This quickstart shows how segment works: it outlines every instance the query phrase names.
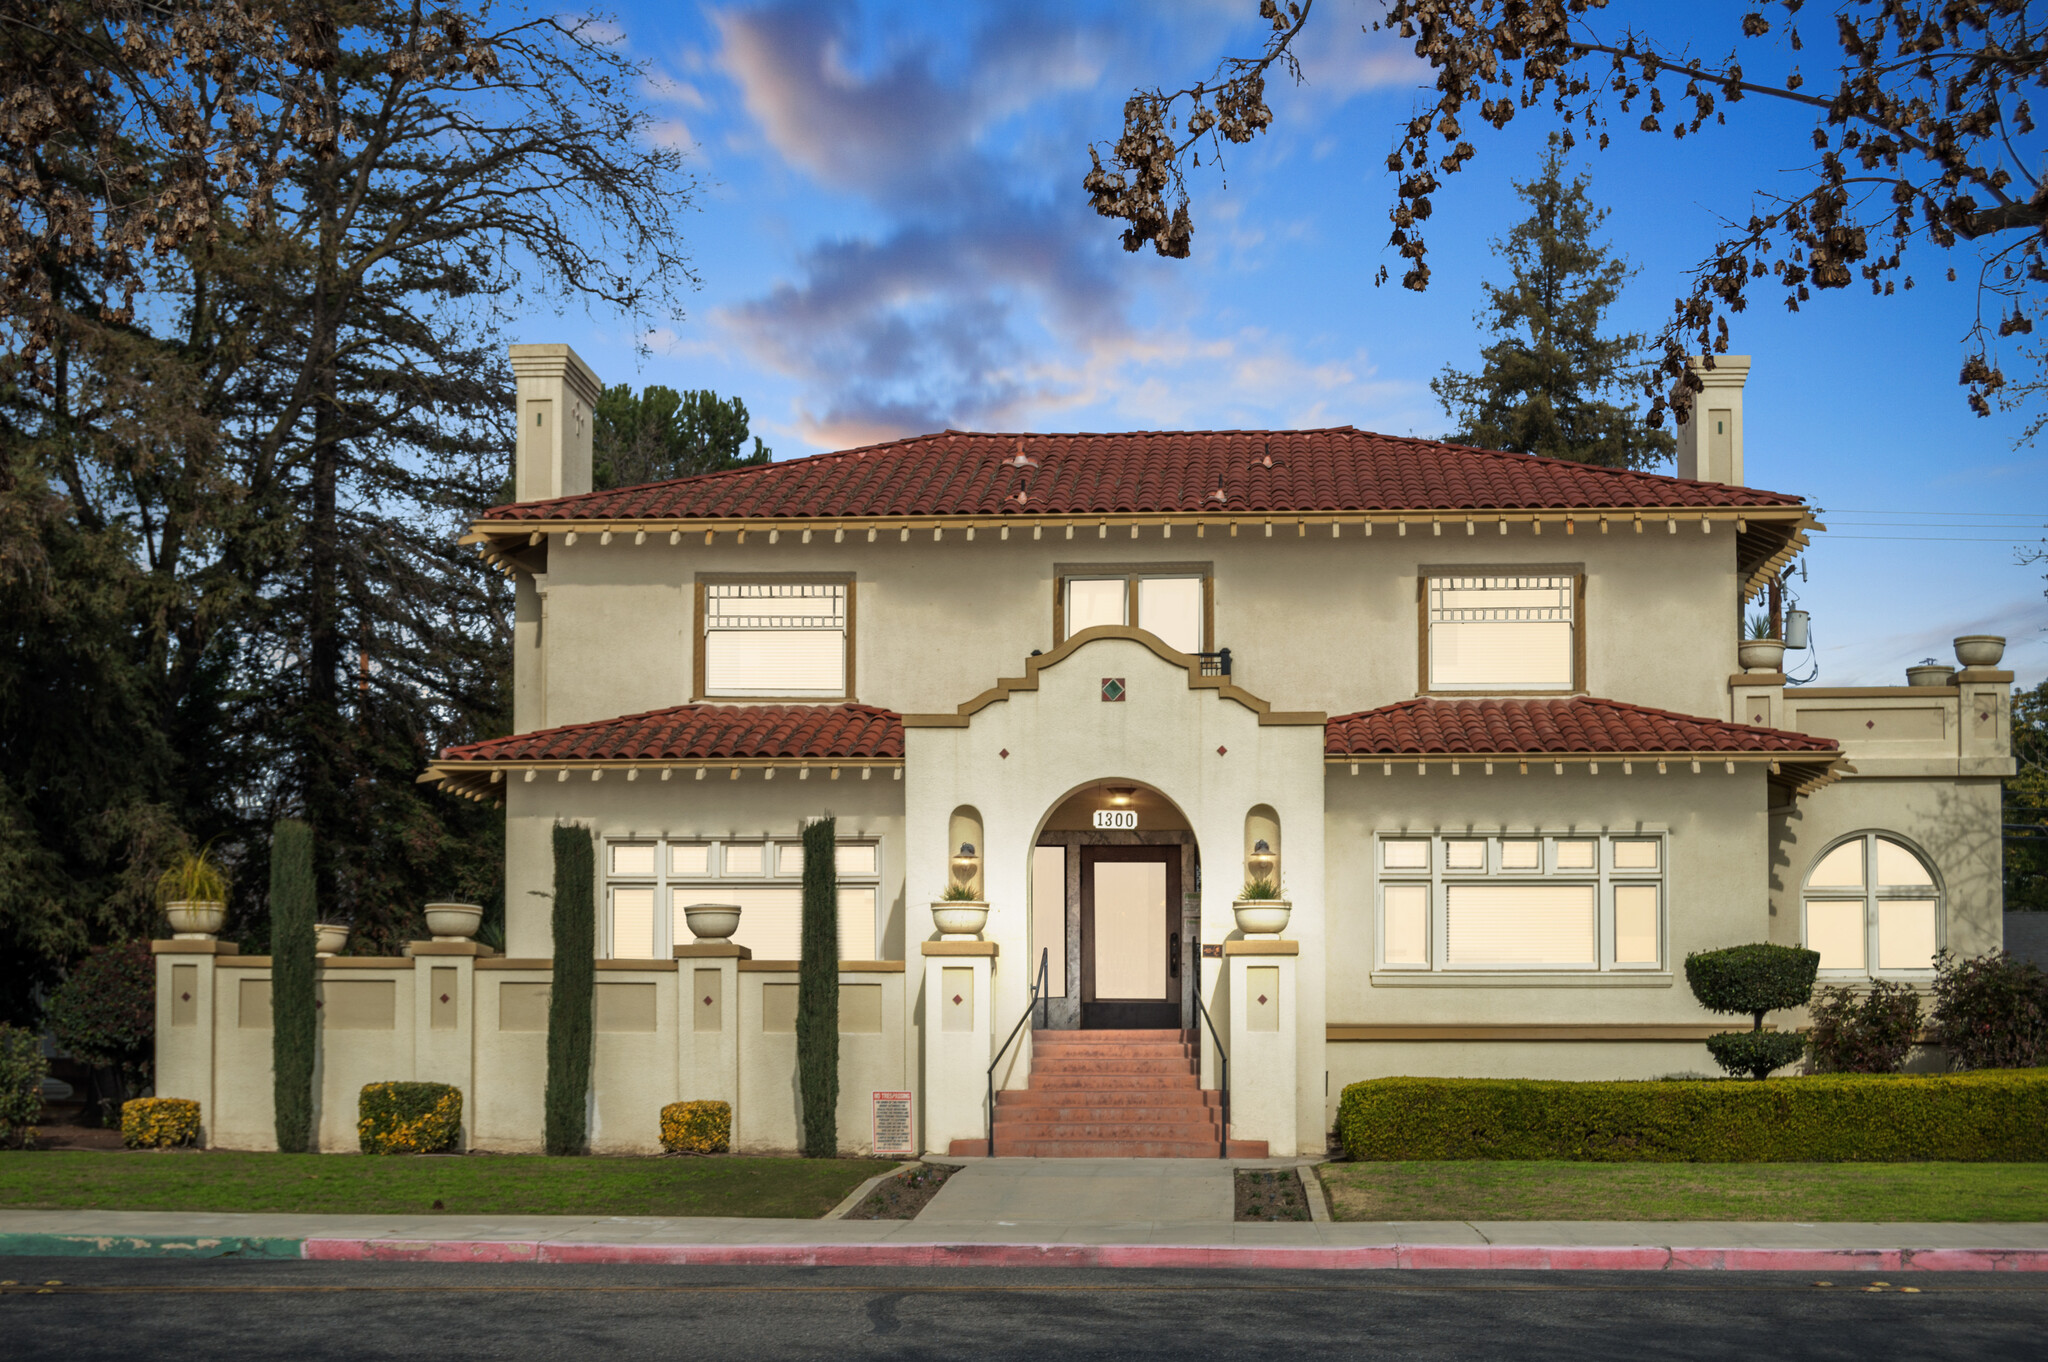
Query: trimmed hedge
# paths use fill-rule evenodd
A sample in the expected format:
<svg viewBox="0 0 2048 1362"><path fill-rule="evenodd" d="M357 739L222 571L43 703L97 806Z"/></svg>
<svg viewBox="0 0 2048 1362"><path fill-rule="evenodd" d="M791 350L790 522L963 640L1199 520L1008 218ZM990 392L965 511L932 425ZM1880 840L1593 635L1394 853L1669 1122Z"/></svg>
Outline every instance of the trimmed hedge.
<svg viewBox="0 0 2048 1362"><path fill-rule="evenodd" d="M363 1154L416 1154L444 1152L454 1149L460 1138L463 1104L462 1091L453 1085L431 1082L387 1082L364 1085L359 1095L358 1145Z"/></svg>
<svg viewBox="0 0 2048 1362"><path fill-rule="evenodd" d="M1946 1075L1823 1075L1761 1083L1725 1080L1581 1082L1398 1077L1347 1085L1339 1105L1338 1131L1349 1158L1370 1161L1480 1159L1737 1162L2048 1161L2048 1071L1989 1071Z"/></svg>
<svg viewBox="0 0 2048 1362"><path fill-rule="evenodd" d="M731 1129L731 1106L723 1101L701 1100L667 1104L660 1111L660 1137L663 1150L673 1154L711 1154L728 1152Z"/></svg>
<svg viewBox="0 0 2048 1362"><path fill-rule="evenodd" d="M121 1107L121 1126L124 1144L130 1148L166 1148L195 1145L199 1138L201 1123L201 1105L197 1100L161 1097L130 1099Z"/></svg>

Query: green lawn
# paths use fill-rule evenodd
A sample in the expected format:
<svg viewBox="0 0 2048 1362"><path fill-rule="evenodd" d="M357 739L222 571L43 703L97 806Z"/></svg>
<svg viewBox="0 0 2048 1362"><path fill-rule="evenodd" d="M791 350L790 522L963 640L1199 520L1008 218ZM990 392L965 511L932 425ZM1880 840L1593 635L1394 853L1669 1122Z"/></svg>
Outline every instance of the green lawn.
<svg viewBox="0 0 2048 1362"><path fill-rule="evenodd" d="M718 1157L697 1159L608 1157L558 1158L531 1156L382 1157L215 1152L0 1151L0 1208L253 1212L639 1215L815 1218L826 1213L865 1179L892 1166L877 1161Z"/></svg>
<svg viewBox="0 0 2048 1362"><path fill-rule="evenodd" d="M2048 1163L1775 1164L1597 1163L1536 1161L1338 1162L1319 1167L1337 1220L1670 1220L1984 1222L2048 1222Z"/></svg>

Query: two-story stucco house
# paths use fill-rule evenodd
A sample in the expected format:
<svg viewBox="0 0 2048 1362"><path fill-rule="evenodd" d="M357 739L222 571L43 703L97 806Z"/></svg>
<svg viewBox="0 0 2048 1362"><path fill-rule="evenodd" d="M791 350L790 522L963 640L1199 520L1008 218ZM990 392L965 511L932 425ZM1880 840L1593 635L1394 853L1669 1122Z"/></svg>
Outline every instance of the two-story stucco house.
<svg viewBox="0 0 2048 1362"><path fill-rule="evenodd" d="M839 835L843 1142L868 1148L877 1092L909 1093L916 1148L974 1153L994 1120L998 1153L1220 1153L1224 1087L1239 1150L1320 1151L1344 1083L1394 1073L1609 1079L1708 1069L1702 1038L1733 1023L1701 1011L1682 978L1687 952L1758 940L1814 945L1828 980L1927 979L1938 948L1978 953L2000 943L1999 777L2008 772L2007 673L1967 668L1948 686L1819 691L1736 665L1742 610L1822 527L1801 498L1743 484L1743 359L1721 358L1683 436L1679 478L1613 470L1353 430L933 435L650 486L589 492L595 375L565 346L518 346L517 500L478 519L468 539L516 580L516 736L447 751L423 778L506 809L506 956L429 945L389 970L399 996L384 1066L465 1084L472 1144L503 1148L537 1143L554 824L585 824L600 843L597 1147L647 1148L661 1103L698 1096L732 1100L739 1147L795 1146L794 1008L802 825L830 812ZM1276 878L1292 911L1277 938L1239 931L1232 901L1259 876ZM990 906L979 936L941 938L933 906L957 882ZM736 936L698 941L684 910L709 902L741 906ZM338 1110L320 1123L346 1144L353 1066L329 1060ZM268 1130L261 1096L219 1128ZM1013 1039L1043 969L1045 1001Z"/></svg>

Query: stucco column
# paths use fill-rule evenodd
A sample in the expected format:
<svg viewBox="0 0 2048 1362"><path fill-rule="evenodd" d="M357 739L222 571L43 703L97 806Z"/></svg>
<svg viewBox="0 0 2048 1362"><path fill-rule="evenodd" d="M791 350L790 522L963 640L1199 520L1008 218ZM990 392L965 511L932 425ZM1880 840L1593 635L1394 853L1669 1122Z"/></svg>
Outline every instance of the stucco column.
<svg viewBox="0 0 2048 1362"><path fill-rule="evenodd" d="M491 952L474 941L430 941L409 942L407 952L415 961L413 1034L415 1038L414 1077L420 1081L447 1083L463 1092L462 1147L469 1147L480 1096L475 1089L476 1012L475 959Z"/></svg>
<svg viewBox="0 0 2048 1362"><path fill-rule="evenodd" d="M237 946L208 939L171 939L150 942L156 966L154 1091L160 1096L193 1099L201 1103L201 1146L209 1145L218 1118L215 1110L216 956L238 954Z"/></svg>
<svg viewBox="0 0 2048 1362"><path fill-rule="evenodd" d="M1298 1146L1297 1036L1299 1012L1297 969L1299 942L1258 939L1230 941L1224 947L1229 982L1230 1136L1235 1139L1264 1140L1273 1156L1294 1155Z"/></svg>
<svg viewBox="0 0 2048 1362"><path fill-rule="evenodd" d="M987 1137L987 1072L990 1061L993 969L998 948L994 942L941 940L920 943L925 962L924 1071L924 1147L929 1154L946 1155L953 1140L983 1142Z"/></svg>
<svg viewBox="0 0 2048 1362"><path fill-rule="evenodd" d="M702 940L672 948L680 973L678 1032L678 1092L684 1101L712 1100L727 1102L732 1108L734 1131L739 1130L739 960L751 958L751 950L726 941Z"/></svg>

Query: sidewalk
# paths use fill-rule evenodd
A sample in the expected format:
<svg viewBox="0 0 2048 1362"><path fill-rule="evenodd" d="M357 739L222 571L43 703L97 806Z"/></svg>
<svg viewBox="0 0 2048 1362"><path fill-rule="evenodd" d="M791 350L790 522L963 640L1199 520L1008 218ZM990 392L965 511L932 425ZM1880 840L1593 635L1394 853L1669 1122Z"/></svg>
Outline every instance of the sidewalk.
<svg viewBox="0 0 2048 1362"><path fill-rule="evenodd" d="M914 1221L789 1220L649 1217L304 1215L0 1210L0 1256L180 1256L287 1259L814 1266L1018 1266L1374 1269L1397 1268L1870 1271L2048 1271L2048 1224L1801 1224L1770 1222L1380 1222L1234 1223L1230 1164L1185 1160L1004 1160L970 1160Z"/></svg>

